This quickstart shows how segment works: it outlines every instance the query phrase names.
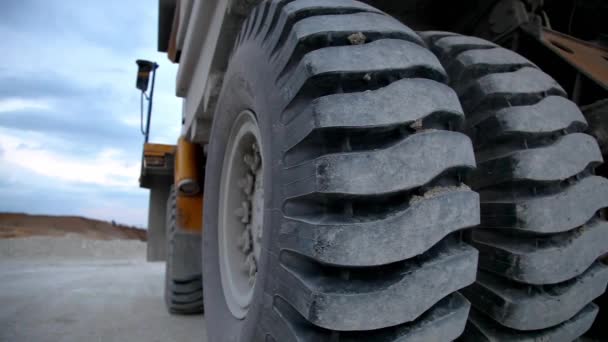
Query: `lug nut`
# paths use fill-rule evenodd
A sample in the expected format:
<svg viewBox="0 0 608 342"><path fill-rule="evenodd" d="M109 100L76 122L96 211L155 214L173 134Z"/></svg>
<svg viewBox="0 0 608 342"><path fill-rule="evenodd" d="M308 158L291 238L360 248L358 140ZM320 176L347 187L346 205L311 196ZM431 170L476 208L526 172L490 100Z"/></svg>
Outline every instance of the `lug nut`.
<svg viewBox="0 0 608 342"><path fill-rule="evenodd" d="M250 206L249 202L243 201L241 207L236 209L234 213L235 215L236 216L241 218L241 222L246 224L249 223L250 217Z"/></svg>
<svg viewBox="0 0 608 342"><path fill-rule="evenodd" d="M239 180L238 185L241 189L242 188L244 193L248 196L249 196L253 193L253 189L254 181L253 175L252 175L248 173L243 178Z"/></svg>
<svg viewBox="0 0 608 342"><path fill-rule="evenodd" d="M242 252L246 254L250 252L252 249L252 242L251 237L250 228L246 228L242 233L237 243ZM248 224L247 227L251 227Z"/></svg>
<svg viewBox="0 0 608 342"><path fill-rule="evenodd" d="M248 264L248 272L250 284L255 278L255 276L257 272L257 264L255 259L253 255L253 253L252 253L247 256L246 261L247 266Z"/></svg>
<svg viewBox="0 0 608 342"><path fill-rule="evenodd" d="M261 164L261 159L259 155L259 154L254 152L254 154L252 155L246 154L243 159L246 165L248 165L250 169L251 170L255 173L259 168Z"/></svg>

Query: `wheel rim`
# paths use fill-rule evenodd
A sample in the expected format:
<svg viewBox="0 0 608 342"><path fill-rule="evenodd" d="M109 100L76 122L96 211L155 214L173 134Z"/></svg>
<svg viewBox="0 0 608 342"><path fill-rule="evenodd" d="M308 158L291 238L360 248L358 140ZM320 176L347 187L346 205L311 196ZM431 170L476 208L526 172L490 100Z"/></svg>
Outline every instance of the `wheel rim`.
<svg viewBox="0 0 608 342"><path fill-rule="evenodd" d="M243 111L238 116L231 130L223 162L220 189L218 240L219 245L220 273L223 291L228 308L234 317L238 319L245 318L252 299L258 270L258 263L260 259L263 218L263 163L261 155L261 141L259 128L255 117L251 111Z"/></svg>

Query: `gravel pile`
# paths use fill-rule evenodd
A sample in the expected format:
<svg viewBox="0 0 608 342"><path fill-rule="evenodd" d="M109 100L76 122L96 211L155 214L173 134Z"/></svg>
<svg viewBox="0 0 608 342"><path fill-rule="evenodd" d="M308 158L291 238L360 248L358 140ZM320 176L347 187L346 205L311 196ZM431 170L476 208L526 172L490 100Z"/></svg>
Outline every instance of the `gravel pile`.
<svg viewBox="0 0 608 342"><path fill-rule="evenodd" d="M75 234L69 234L62 237L37 236L33 237L4 239L0 240L0 258L82 258L125 259L140 259L145 260L146 252L146 243L138 240L99 240L85 239Z"/></svg>

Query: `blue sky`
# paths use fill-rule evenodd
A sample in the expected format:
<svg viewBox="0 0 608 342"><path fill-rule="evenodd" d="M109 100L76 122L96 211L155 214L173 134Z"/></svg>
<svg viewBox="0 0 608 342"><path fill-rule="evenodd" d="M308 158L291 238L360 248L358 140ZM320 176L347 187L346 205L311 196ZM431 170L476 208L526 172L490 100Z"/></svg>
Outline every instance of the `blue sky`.
<svg viewBox="0 0 608 342"><path fill-rule="evenodd" d="M139 131L139 94L135 87L136 66L134 61L139 58L154 60L159 63L150 141L174 144L180 132L181 100L173 96L177 67L167 60L166 55L156 52L157 14L157 1L8 0L0 2L0 37L4 38L0 62L0 211L61 215L77 215L116 221L142 227L146 226L148 190L138 188L141 152L143 139Z"/></svg>

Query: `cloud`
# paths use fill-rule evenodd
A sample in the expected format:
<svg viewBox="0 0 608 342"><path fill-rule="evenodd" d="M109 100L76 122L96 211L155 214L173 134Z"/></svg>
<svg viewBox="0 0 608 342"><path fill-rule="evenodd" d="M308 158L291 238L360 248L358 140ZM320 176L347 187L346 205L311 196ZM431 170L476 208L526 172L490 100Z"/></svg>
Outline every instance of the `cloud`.
<svg viewBox="0 0 608 342"><path fill-rule="evenodd" d="M114 189L103 186L90 185L86 187L63 182L26 171L20 171L19 177L11 177L5 169L0 171L0 202L2 206L1 210L9 212L25 212L34 214L86 216L106 220L114 220L123 223L145 227L147 219L147 190L135 188L126 192L120 189Z"/></svg>
<svg viewBox="0 0 608 342"><path fill-rule="evenodd" d="M73 80L63 79L52 71L49 71L42 75L38 72L29 70L30 66L22 66L14 65L13 70L4 69L0 69L0 98L4 99L17 96L23 99L36 98L77 98L86 94L87 90ZM0 56L0 60L2 60L3 56Z"/></svg>
<svg viewBox="0 0 608 342"><path fill-rule="evenodd" d="M51 110L52 106L49 101L42 99L35 99L13 98L8 98L0 99L0 113L13 112L17 112L31 110L37 110L46 111Z"/></svg>
<svg viewBox="0 0 608 342"><path fill-rule="evenodd" d="M47 111L30 111L11 116L5 115L0 115L0 126L14 130L47 133L63 138L71 143L77 142L85 145L114 147L117 148L138 148L141 141L139 130L132 127L112 116L105 116L103 112L97 112L93 110L74 113L54 113Z"/></svg>
<svg viewBox="0 0 608 342"><path fill-rule="evenodd" d="M139 160L127 159L121 150L113 149L103 149L95 155L75 157L55 152L44 148L44 145L39 142L30 142L19 137L0 134L0 145L4 151L3 162L5 167L25 170L38 175L62 181L77 183L85 183L106 186L132 188L137 182L139 174Z"/></svg>
<svg viewBox="0 0 608 342"><path fill-rule="evenodd" d="M46 148L48 142L39 140L43 135L37 133L27 134L24 138L7 135L5 130L0 130L0 149L4 150L0 172L0 211L25 212L36 214L71 215L87 216L107 220L115 219L120 222L144 227L147 219L147 190L137 188L137 181L139 170L138 160L129 158L114 150L107 150L97 154L75 159L74 154L55 152L60 150ZM61 139L51 138L50 145L55 146Z"/></svg>
<svg viewBox="0 0 608 342"><path fill-rule="evenodd" d="M23 0L0 2L0 36L4 37L4 53L0 55L0 211L16 211L50 214L86 215L102 219L113 219L143 226L146 220L147 204L147 191L137 188L143 139L139 131L139 93L135 90L136 58L155 60L159 63L151 135L151 142L175 143L181 129L181 101L175 97L175 77L177 66L170 63L164 55L156 52L157 8L146 1L125 1L113 0L87 3L84 7L80 1L70 0L60 1Z"/></svg>
<svg viewBox="0 0 608 342"><path fill-rule="evenodd" d="M42 0L22 0L18 1L4 1L0 3L0 13L3 13L3 19L0 23L0 28L17 29L25 34L36 34L44 38L49 37L51 42L60 44L66 41L79 39L104 48L128 55L137 49L154 47L156 36L156 6L151 6L149 1L138 0L126 2L119 0L92 1L83 6L80 0L65 0L53 2Z"/></svg>

